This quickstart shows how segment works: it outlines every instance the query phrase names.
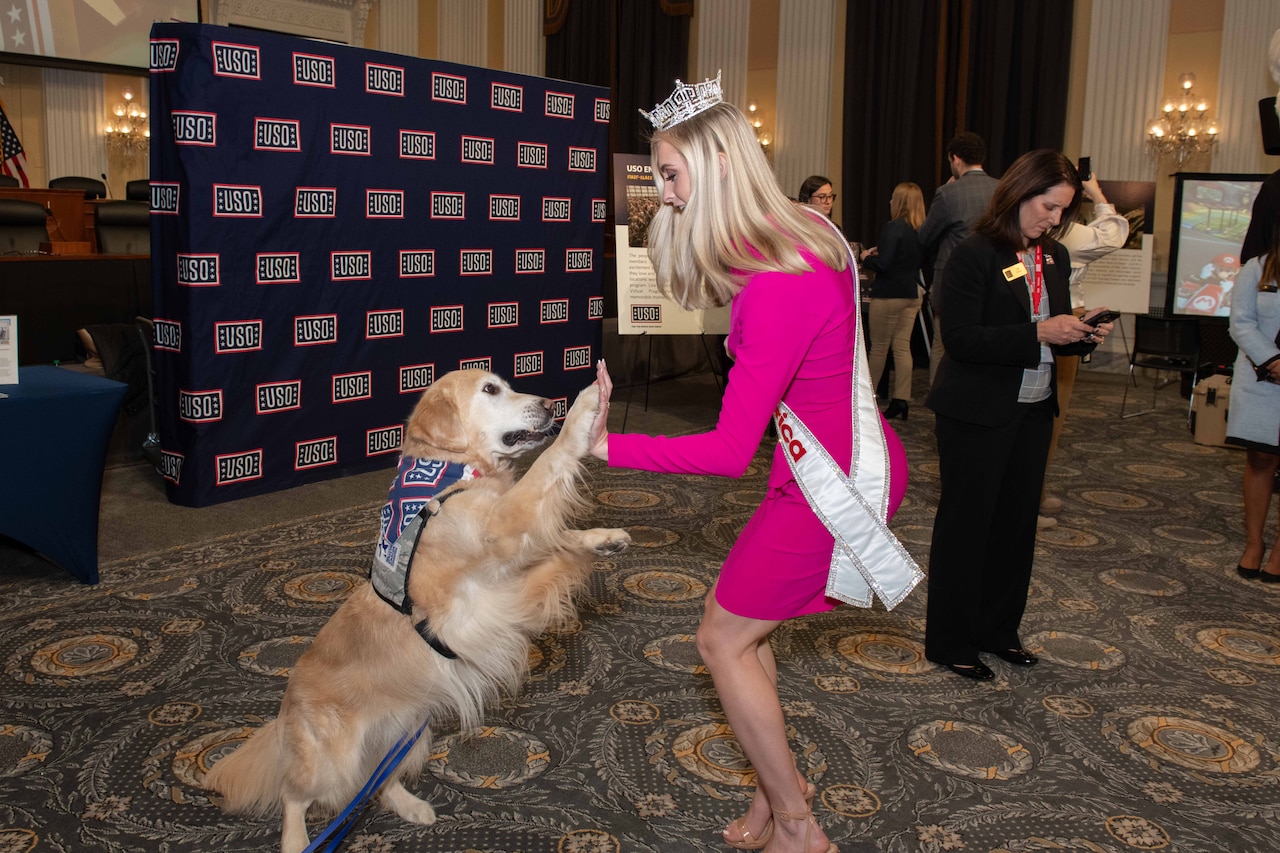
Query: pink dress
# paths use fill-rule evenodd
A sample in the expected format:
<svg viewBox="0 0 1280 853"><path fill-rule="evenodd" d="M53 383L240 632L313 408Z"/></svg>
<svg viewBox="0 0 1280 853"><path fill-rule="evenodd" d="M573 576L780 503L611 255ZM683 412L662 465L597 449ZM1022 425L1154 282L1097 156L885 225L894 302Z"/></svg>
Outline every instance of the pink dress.
<svg viewBox="0 0 1280 853"><path fill-rule="evenodd" d="M609 465L660 472L741 477L753 458L779 400L791 407L837 461L851 457L851 390L857 309L849 270L837 273L804 252L813 272L797 275L773 272L756 274L733 299L728 347L735 360L716 427L709 432L680 438L617 433L609 436ZM824 595L834 539L813 513L793 477L780 447L775 448L766 497L745 527L723 565L716 589L717 602L729 612L750 618L778 620L831 609L838 603ZM899 505L906 487L906 457L900 442L882 418L891 459L890 517Z"/></svg>

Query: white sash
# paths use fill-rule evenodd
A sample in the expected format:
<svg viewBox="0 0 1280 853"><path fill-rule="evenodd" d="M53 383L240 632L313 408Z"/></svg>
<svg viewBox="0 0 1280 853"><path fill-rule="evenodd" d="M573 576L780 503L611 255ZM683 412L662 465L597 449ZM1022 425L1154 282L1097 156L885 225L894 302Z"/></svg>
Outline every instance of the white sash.
<svg viewBox="0 0 1280 853"><path fill-rule="evenodd" d="M781 402L774 416L783 450L793 474L811 508L835 539L825 595L858 607L870 607L877 596L888 610L896 607L925 575L887 526L890 468L888 448L872 388L862 335L856 259L850 254L850 270L853 280L855 315L855 346L852 393L852 459L848 476L790 408ZM819 217L837 232L835 226L825 217Z"/></svg>

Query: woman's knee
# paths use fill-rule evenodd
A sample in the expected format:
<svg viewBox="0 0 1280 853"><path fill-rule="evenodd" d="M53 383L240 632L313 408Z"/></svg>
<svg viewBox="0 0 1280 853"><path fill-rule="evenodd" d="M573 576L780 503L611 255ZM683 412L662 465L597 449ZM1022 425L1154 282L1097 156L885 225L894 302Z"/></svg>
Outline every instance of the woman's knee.
<svg viewBox="0 0 1280 853"><path fill-rule="evenodd" d="M1246 464L1251 471L1261 473L1274 472L1280 464L1280 456L1273 454L1250 449L1246 451Z"/></svg>

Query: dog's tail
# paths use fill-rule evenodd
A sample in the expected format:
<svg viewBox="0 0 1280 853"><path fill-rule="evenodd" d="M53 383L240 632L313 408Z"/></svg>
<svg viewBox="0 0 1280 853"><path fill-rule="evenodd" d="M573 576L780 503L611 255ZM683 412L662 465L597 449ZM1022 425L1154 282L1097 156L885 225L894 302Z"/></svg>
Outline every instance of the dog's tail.
<svg viewBox="0 0 1280 853"><path fill-rule="evenodd" d="M262 816L278 810L281 799L285 763L283 732L277 720L272 720L256 732L234 752L218 760L209 771L203 782L204 788L222 795L221 806L226 812Z"/></svg>

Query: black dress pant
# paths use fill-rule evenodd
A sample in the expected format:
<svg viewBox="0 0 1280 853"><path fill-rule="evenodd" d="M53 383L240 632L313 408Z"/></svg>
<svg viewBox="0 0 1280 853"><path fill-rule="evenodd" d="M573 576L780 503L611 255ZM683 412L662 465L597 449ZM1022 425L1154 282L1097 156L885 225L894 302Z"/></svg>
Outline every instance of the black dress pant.
<svg viewBox="0 0 1280 853"><path fill-rule="evenodd" d="M1019 628L1031 578L1038 510L1053 422L1053 400L1019 405L1016 417L1000 427L981 426L938 414L935 428L940 464L941 489L930 551L925 656L934 663L969 665L979 662L978 651L1020 648Z"/></svg>

